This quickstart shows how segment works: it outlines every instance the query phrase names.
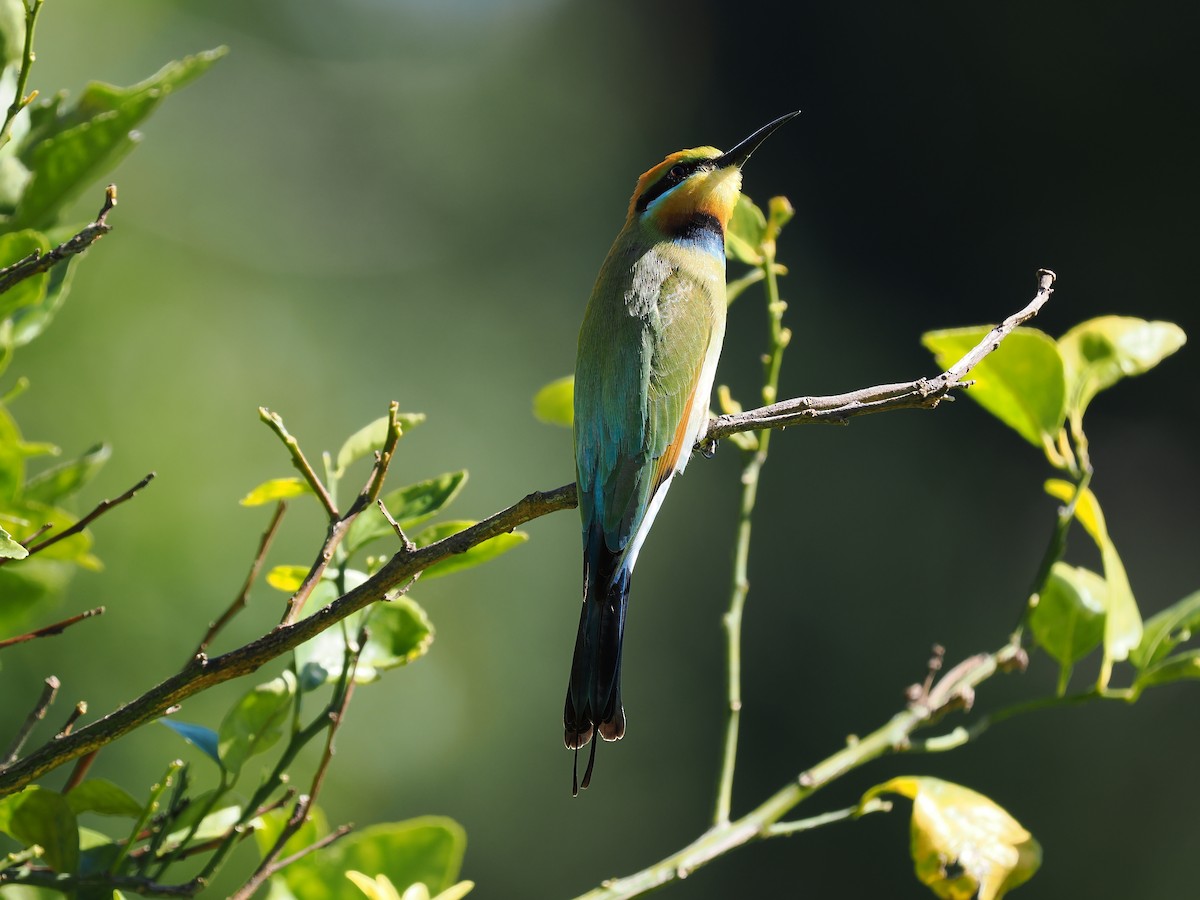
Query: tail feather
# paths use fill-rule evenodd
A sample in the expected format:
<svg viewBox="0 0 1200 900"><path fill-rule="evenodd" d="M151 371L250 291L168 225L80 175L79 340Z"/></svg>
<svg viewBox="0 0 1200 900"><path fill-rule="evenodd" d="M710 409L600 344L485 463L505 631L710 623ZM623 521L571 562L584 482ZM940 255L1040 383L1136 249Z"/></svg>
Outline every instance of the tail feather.
<svg viewBox="0 0 1200 900"><path fill-rule="evenodd" d="M620 695L621 653L631 574L623 553L615 554L608 549L600 529L594 525L588 535L585 559L583 603L564 711L564 740L568 749L578 749L588 744L596 732L606 741L618 741L625 733L625 718Z"/></svg>

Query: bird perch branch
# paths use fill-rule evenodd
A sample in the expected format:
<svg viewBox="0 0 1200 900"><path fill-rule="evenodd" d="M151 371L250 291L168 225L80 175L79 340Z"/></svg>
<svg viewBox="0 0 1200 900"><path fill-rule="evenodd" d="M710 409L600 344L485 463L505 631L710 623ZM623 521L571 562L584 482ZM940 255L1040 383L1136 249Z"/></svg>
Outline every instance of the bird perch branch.
<svg viewBox="0 0 1200 900"><path fill-rule="evenodd" d="M92 752L162 714L172 706L215 685L249 673L316 636L335 623L377 601L430 566L539 517L578 505L574 483L545 492L533 492L509 507L464 530L425 547L400 550L370 579L306 618L283 624L240 648L210 659L198 653L184 669L110 714L37 749L0 771L0 797L14 793L53 769ZM714 420L701 446L733 433L822 421L846 422L852 417L895 409L936 407L951 391L968 387L966 376L1018 326L1036 315L1052 294L1055 274L1044 269L1038 271L1038 290L1033 300L990 332L984 340L944 372L933 378L880 386L829 397L802 397Z"/></svg>

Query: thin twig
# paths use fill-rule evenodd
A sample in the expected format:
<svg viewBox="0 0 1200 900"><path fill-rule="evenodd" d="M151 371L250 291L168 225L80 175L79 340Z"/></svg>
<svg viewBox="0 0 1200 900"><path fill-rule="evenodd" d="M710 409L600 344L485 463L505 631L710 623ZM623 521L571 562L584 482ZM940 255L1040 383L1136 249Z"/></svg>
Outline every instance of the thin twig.
<svg viewBox="0 0 1200 900"><path fill-rule="evenodd" d="M103 500L90 512L70 527L49 537L28 549L31 556L58 542L82 531L93 521L113 508L129 500L152 481L157 473L151 472L128 490L113 500ZM0 559L0 566L5 563L7 559Z"/></svg>
<svg viewBox="0 0 1200 900"><path fill-rule="evenodd" d="M353 829L353 824L343 824L329 834L285 858L273 861L252 876L241 889L232 895L230 900L248 900L258 888L270 878L286 867L312 853L328 846L350 833Z"/></svg>
<svg viewBox="0 0 1200 900"><path fill-rule="evenodd" d="M337 559L342 541L359 515L377 499L401 433L398 421L398 402L392 401L389 406L389 429L382 450L376 453L375 462L364 486L345 515L330 519L326 539L314 562L298 589L288 600L280 625L285 626L294 623L299 616L304 604L323 576L329 564Z"/></svg>
<svg viewBox="0 0 1200 900"><path fill-rule="evenodd" d="M24 93L35 56L33 49L34 32L37 19L43 0L32 0L32 4L23 1L25 16L25 32L21 65L17 77L14 98L7 111L3 125L0 129L0 147L5 146L11 139L11 130L16 117L37 95L36 90L26 97Z"/></svg>
<svg viewBox="0 0 1200 900"><path fill-rule="evenodd" d="M100 606L52 624L15 637L0 640L0 650L10 646L39 638L61 634L68 627L86 619L101 615L105 612L105 607Z"/></svg>
<svg viewBox="0 0 1200 900"><path fill-rule="evenodd" d="M46 271L61 262L84 251L113 228L106 221L108 214L117 202L116 186L111 184L106 188L105 201L96 219L71 238L42 255L39 250L0 270L0 293L5 292L21 281Z"/></svg>
<svg viewBox="0 0 1200 900"><path fill-rule="evenodd" d="M872 798L867 803L825 813L803 819L784 822L776 822L766 828L763 837L789 836L841 821L860 818L868 814L891 811L892 803L878 798Z"/></svg>
<svg viewBox="0 0 1200 900"><path fill-rule="evenodd" d="M247 606L251 589L256 580L285 513L287 509L286 501L281 500L277 505L273 515L260 540L258 548L240 592L227 609L210 626L192 654L193 657L207 651L209 645L216 636L239 612Z"/></svg>
<svg viewBox="0 0 1200 900"><path fill-rule="evenodd" d="M22 748L36 724L44 718L51 704L53 703L60 685L59 680L54 676L49 676L44 681L43 689L38 701L28 715L15 735L5 755L4 761L0 765L0 771L15 762Z"/></svg>
<svg viewBox="0 0 1200 900"><path fill-rule="evenodd" d="M384 518L393 529L395 533L400 540L403 548L403 552L410 553L416 549L416 545L407 535L401 526L392 516L388 510L382 498L378 498L376 501L378 507Z"/></svg>
<svg viewBox="0 0 1200 900"><path fill-rule="evenodd" d="M60 739L70 734L76 721L87 712L88 706L87 702L82 700L77 702L60 731L55 735L55 739Z"/></svg>
<svg viewBox="0 0 1200 900"><path fill-rule="evenodd" d="M44 523L35 531L22 539L21 544L28 549L28 546L53 527L53 523Z"/></svg>
<svg viewBox="0 0 1200 900"><path fill-rule="evenodd" d="M261 406L259 410L260 419L270 427L284 444L288 451L295 467L305 479L322 504L331 520L337 521L339 513L327 489L315 472L302 451L296 438L287 431L281 417Z"/></svg>
<svg viewBox="0 0 1200 900"><path fill-rule="evenodd" d="M840 395L795 398L745 412L720 416L714 420L699 445L704 446L734 433L763 428L780 428L813 422L844 424L852 417L904 408L932 409L948 398L951 391L968 387L965 377L1017 327L1037 315L1052 294L1056 276L1049 269L1039 269L1038 274L1038 289L1034 298L1022 309L991 330L979 343L944 372L933 378L875 386Z"/></svg>
<svg viewBox="0 0 1200 900"><path fill-rule="evenodd" d="M70 792L82 782L95 760L99 752L99 748L97 748L79 758L76 763L62 790L63 795Z"/></svg>

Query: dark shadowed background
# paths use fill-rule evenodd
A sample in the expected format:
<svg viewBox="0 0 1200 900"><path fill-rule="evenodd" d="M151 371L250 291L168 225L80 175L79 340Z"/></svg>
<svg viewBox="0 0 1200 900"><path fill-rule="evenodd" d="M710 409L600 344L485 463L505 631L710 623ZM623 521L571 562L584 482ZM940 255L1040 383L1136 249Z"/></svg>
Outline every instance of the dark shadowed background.
<svg viewBox="0 0 1200 900"><path fill-rule="evenodd" d="M153 488L94 528L107 572L76 577L60 612L105 603L107 616L6 655L5 719L22 716L51 670L65 682L60 706L83 697L101 714L174 672L238 588L269 513L236 505L251 486L290 467L255 408L276 409L309 450L332 449L394 399L430 420L405 440L393 472L396 485L466 466L472 479L451 512L475 518L573 477L569 434L532 419L531 394L573 367L575 335L592 282L639 173L678 147L731 144L783 111L803 109L746 167L745 190L757 200L785 193L798 211L779 248L794 340L783 370L783 394L826 393L934 372L918 338L927 329L995 321L1025 305L1040 265L1061 277L1038 327L1056 336L1078 321L1109 312L1175 321L1200 336L1195 299L1198 117L1195 4L858 4L583 3L548 0L344 0L338 4L56 0L44 9L31 87L78 91L89 77L130 84L182 54L225 43L233 53L150 121L143 144L119 170L115 232L90 251L62 316L11 368L34 383L15 411L27 435L77 453L101 438L115 444L114 459L80 505L117 493L153 468ZM580 566L576 515L562 512L529 525L530 543L491 565L414 590L438 627L431 654L356 695L323 799L331 821L365 824L435 812L458 818L470 836L464 872L483 898L566 897L673 852L706 827L713 799L723 705L722 630L737 490L738 454L729 445L678 481L640 560L626 644L627 739L600 750L593 789L573 801L560 712L578 612ZM744 812L803 769L896 712L937 640L953 659L1001 645L1019 613L1055 513L1040 484L1052 472L1034 449L967 401L930 413L892 413L840 428L796 427L776 440L761 494L745 632L745 714L734 812ZM1154 690L1135 706L1086 707L1011 721L955 754L879 761L805 804L804 814L843 805L894 773L937 773L991 795L1043 842L1045 865L1020 897L1168 898L1194 891L1199 686ZM1155 371L1104 394L1088 413L1097 493L1145 614L1199 589L1196 347L1190 345ZM907 856L907 807L895 813L741 850L668 890L669 897L924 897ZM167 729L145 728L100 755L94 771L141 795L184 746ZM751 406L765 328L761 297L751 292L733 307L719 379ZM296 503L271 563L308 563L323 534L317 511ZM1028 673L986 685L981 707L1053 691L1054 668L1039 656ZM226 650L278 620L280 595L264 587L223 639ZM188 702L180 716L215 726L243 681ZM99 184L77 208L84 222L103 199ZM1069 559L1097 564L1081 533Z"/></svg>

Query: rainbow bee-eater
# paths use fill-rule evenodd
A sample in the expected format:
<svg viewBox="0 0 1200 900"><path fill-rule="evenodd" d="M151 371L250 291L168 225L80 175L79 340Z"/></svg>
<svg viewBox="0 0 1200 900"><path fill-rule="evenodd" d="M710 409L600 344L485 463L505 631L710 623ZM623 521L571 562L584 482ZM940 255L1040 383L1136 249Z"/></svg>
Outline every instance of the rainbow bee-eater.
<svg viewBox="0 0 1200 900"><path fill-rule="evenodd" d="M622 643L631 576L642 545L675 475L685 469L693 447L707 430L709 402L726 323L725 231L741 192L741 166L772 132L799 113L790 113L759 129L728 152L705 146L672 153L640 177L628 208L626 221L604 261L587 307L579 338L574 391L574 439L584 550L583 605L565 705L565 746L576 751L598 735L609 742L623 738L626 724L620 693ZM596 748L593 744L581 787L589 785Z"/></svg>

